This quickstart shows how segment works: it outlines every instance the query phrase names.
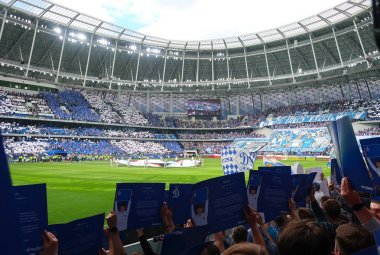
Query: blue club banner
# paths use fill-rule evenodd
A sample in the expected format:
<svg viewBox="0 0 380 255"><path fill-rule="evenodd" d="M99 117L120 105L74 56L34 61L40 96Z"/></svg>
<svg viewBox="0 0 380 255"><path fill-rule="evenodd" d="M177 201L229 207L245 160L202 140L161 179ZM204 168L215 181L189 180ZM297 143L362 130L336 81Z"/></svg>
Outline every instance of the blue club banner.
<svg viewBox="0 0 380 255"><path fill-rule="evenodd" d="M254 162L256 158L256 154L251 150L245 148L241 148L230 146L225 146L222 150L221 156L222 164L224 175L235 174L233 173L244 172L253 169L254 165Z"/></svg>

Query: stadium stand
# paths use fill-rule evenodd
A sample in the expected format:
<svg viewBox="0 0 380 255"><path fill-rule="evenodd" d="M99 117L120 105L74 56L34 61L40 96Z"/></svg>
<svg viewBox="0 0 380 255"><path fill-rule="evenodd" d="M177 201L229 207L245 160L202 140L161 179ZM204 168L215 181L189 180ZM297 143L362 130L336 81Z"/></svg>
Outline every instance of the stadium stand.
<svg viewBox="0 0 380 255"><path fill-rule="evenodd" d="M325 126L329 121L348 115L353 123L357 136L378 136L380 119L379 52L374 41L374 20L370 0L351 0L308 18L270 30L212 40L192 41L170 40L143 34L58 5L44 0L1 0L0 5L0 98L0 129L4 137L5 152L12 160L23 162L66 160L111 160L122 158L144 158L174 157L186 150L197 150L202 155L217 156L225 146L236 145L239 138L255 138L251 148L262 148L260 154L330 155L330 137ZM380 202L377 196L352 190L354 178L343 178L339 184L330 183L320 174L313 185L308 185L302 208L287 195L282 212L270 212L275 219L266 224L256 211L243 205L246 224L209 236L199 251L186 254L323 255L373 254L367 248L377 251L374 237L380 230ZM176 228L172 217L177 214L165 205L157 204L157 215L162 221L156 240L161 240L161 234L177 238L183 229ZM124 255L121 238L125 232L117 226L116 213L111 213L107 217L109 254ZM11 223L13 203L4 203L3 198L7 195L15 200L7 167L3 164L0 181L7 177L8 187L1 185L1 205L4 224ZM63 235L56 239L53 233L43 232L44 243L41 254L48 255L58 254L58 248L65 247ZM189 116L188 102L192 99L221 101L205 110L199 104L193 107L203 114L209 114L220 108L219 116ZM2 255L22 254L3 249L9 243L15 243L14 250L21 246L20 236L11 236L16 227L9 224L3 230L7 237L2 240ZM137 235L144 254L156 255L140 228ZM243 194L250 196L250 201L257 199L258 190L249 188L248 193L243 180ZM204 213L212 211L196 205L198 219L204 220ZM210 201L204 203L223 205L224 200ZM195 220L189 219L184 226L194 227ZM175 242L172 248L190 241ZM229 218L213 219L217 224ZM93 184L89 191L101 188ZM57 203L65 205L62 199L56 199ZM281 196L274 196L274 204ZM276 194L285 193L281 188ZM77 189L70 186L71 193ZM327 188L322 191L323 182ZM75 234L82 233L77 228Z"/></svg>

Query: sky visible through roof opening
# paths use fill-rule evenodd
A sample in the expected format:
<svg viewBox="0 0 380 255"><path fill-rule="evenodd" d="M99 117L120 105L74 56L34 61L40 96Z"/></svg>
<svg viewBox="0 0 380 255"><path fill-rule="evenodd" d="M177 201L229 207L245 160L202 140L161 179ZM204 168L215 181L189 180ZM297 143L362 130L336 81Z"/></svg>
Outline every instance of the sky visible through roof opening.
<svg viewBox="0 0 380 255"><path fill-rule="evenodd" d="M53 0L58 4L132 30L149 35L172 40L201 40L223 38L257 32L286 25L317 14L344 2L343 0L237 0L230 1L220 0L79 0Z"/></svg>

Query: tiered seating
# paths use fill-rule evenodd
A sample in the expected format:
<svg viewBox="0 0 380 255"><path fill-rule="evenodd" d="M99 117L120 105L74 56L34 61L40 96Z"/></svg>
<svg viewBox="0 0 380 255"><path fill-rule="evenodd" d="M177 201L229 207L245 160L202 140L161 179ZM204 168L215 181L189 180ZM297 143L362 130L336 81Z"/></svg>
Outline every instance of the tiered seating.
<svg viewBox="0 0 380 255"><path fill-rule="evenodd" d="M59 149L63 150L69 154L78 155L84 154L85 155L109 155L120 156L124 154L120 149L116 147L111 145L109 141L102 140L98 141L84 140L80 140L80 141L68 139L58 140L57 141L49 140L49 150L54 150Z"/></svg>
<svg viewBox="0 0 380 255"><path fill-rule="evenodd" d="M194 132L190 133L186 133L182 132L183 133L178 133L178 137L181 139L226 139L245 138L264 138L265 136L261 134L257 134L253 132L245 131L232 131L228 132L208 132L199 134L199 133Z"/></svg>
<svg viewBox="0 0 380 255"><path fill-rule="evenodd" d="M26 155L28 155L32 154L37 155L46 154L49 144L46 140L42 140L20 141L15 141L12 139L8 139L4 141L5 150L6 154L10 156Z"/></svg>
<svg viewBox="0 0 380 255"><path fill-rule="evenodd" d="M373 128L369 128L361 130L356 133L357 136L379 136L380 134L380 128L378 127L371 127Z"/></svg>
<svg viewBox="0 0 380 255"><path fill-rule="evenodd" d="M198 149L201 155L202 154L220 154L222 151L223 147L231 145L231 143L229 142L182 142L182 144L185 150L194 150Z"/></svg>
<svg viewBox="0 0 380 255"><path fill-rule="evenodd" d="M162 154L169 153L169 150L165 148L162 144L153 142L140 142L132 140L121 140L117 141L115 140L111 140L110 142L113 146L118 148L127 154L131 155L136 154Z"/></svg>
<svg viewBox="0 0 380 255"><path fill-rule="evenodd" d="M50 93L43 92L41 94L45 99L47 101L49 106L53 111L56 117L60 119L71 120L85 121L100 122L100 116L92 109L90 105L83 96L80 92L72 90L68 90L57 93L57 95Z"/></svg>
<svg viewBox="0 0 380 255"><path fill-rule="evenodd" d="M121 118L112 108L109 104L105 103L102 97L103 96L101 92L96 92L87 90L83 90L82 93L83 95L86 99L91 105L91 106L97 110L101 118L101 121L107 123L122 123L122 119Z"/></svg>
<svg viewBox="0 0 380 255"><path fill-rule="evenodd" d="M147 119L139 112L131 107L127 107L126 103L129 99L124 95L121 96L120 102L119 102L113 98L111 94L107 94L104 99L105 103L107 103L112 106L113 109L117 111L120 115L124 123L129 125L133 125L146 126L149 124Z"/></svg>

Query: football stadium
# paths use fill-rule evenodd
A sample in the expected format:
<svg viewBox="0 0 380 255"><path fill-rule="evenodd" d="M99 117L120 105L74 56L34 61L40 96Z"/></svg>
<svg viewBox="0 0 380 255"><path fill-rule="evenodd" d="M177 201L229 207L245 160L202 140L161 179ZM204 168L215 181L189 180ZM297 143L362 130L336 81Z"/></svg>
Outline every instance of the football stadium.
<svg viewBox="0 0 380 255"><path fill-rule="evenodd" d="M308 17L267 30L206 40L187 40L165 39L136 31L56 3L43 0L0 0L0 130L2 138L0 184L0 212L5 223L3 231L11 231L0 243L4 255L39 254L129 254L164 255L187 254L264 254L277 255L378 254L380 230L380 89L380 42L380 4L375 0L350 0Z"/></svg>

